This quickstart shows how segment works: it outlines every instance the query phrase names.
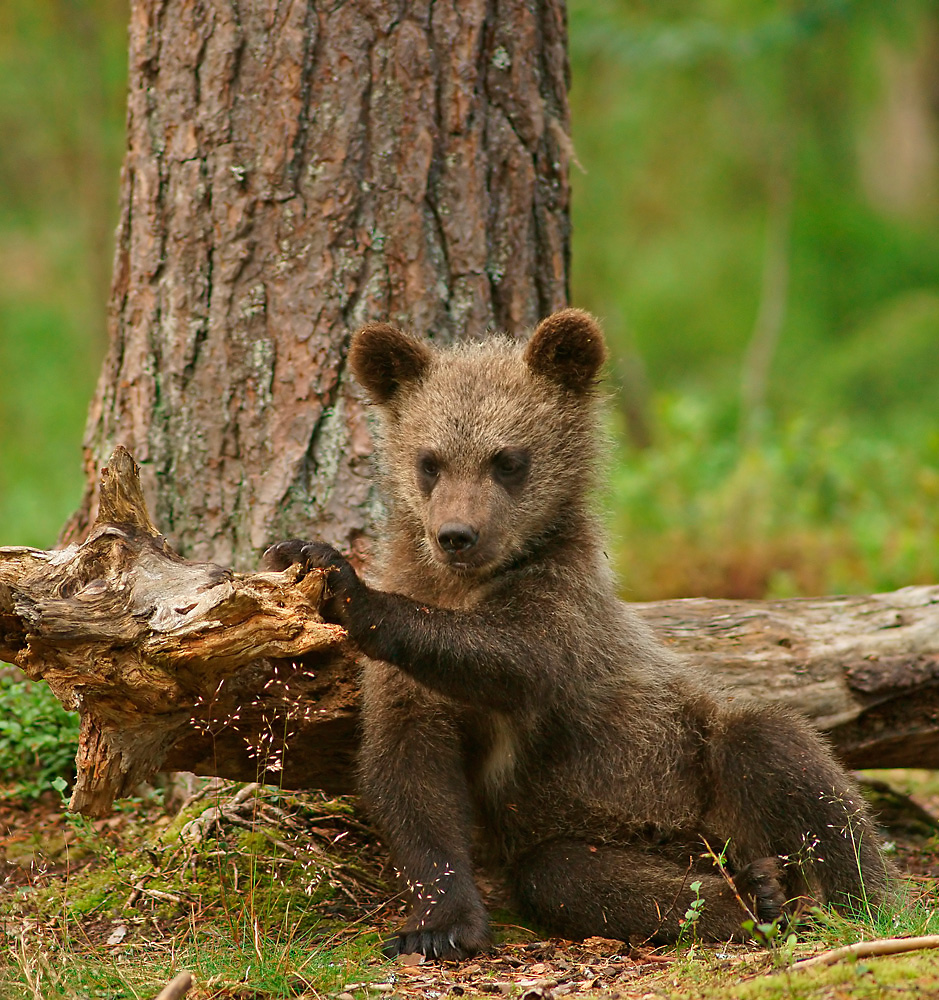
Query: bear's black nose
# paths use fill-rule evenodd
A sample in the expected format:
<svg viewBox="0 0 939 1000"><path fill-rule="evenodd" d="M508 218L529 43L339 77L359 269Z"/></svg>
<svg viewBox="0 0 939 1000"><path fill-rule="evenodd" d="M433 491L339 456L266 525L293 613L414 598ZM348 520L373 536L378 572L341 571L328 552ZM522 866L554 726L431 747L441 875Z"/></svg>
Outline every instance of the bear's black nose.
<svg viewBox="0 0 939 1000"><path fill-rule="evenodd" d="M475 545L478 540L478 532L468 525L455 522L446 522L439 528L437 535L437 541L443 550L452 554L464 553Z"/></svg>

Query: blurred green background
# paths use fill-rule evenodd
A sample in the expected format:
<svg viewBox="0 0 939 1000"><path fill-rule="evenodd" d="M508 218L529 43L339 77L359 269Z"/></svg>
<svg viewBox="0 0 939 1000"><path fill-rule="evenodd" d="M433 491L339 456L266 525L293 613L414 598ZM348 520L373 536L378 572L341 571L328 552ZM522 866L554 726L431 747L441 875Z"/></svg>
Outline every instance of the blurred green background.
<svg viewBox="0 0 939 1000"><path fill-rule="evenodd" d="M635 599L702 594L750 597L877 590L939 579L939 4L923 0L766 2L755 0L570 0L575 204L573 301L603 316L615 353L609 517L625 596ZM50 545L81 497L80 446L86 409L105 348L105 312L123 136L127 12L123 0L2 0L0 21L0 544Z"/></svg>
<svg viewBox="0 0 939 1000"><path fill-rule="evenodd" d="M0 544L52 545L66 517L78 507L83 487L80 450L86 412L106 346L105 317L118 198L125 112L127 5L123 0L0 0Z"/></svg>

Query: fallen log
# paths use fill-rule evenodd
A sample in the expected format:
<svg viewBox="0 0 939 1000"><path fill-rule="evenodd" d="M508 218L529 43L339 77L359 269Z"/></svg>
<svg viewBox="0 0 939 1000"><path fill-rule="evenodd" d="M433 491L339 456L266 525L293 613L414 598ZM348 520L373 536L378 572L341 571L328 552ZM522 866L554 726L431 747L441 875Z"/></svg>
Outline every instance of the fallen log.
<svg viewBox="0 0 939 1000"><path fill-rule="evenodd" d="M216 564L188 562L172 551L149 519L134 460L120 447L103 472L98 516L86 542L51 552L22 547L0 548L0 658L16 663L29 677L46 681L65 707L80 712L82 721L72 808L97 816L160 768L342 793L352 791L358 708L357 669L341 629L323 622L317 612L323 584L319 573L235 573ZM939 766L939 586L868 596L754 602L690 599L635 605L666 642L694 660L720 684L764 701L780 701L807 716L828 734L838 755L851 767Z"/></svg>
<svg viewBox="0 0 939 1000"><path fill-rule="evenodd" d="M762 701L782 703L805 716L827 734L838 757L850 768L939 767L939 586L913 586L883 594L760 601L685 599L634 606L665 641L698 664L721 684Z"/></svg>

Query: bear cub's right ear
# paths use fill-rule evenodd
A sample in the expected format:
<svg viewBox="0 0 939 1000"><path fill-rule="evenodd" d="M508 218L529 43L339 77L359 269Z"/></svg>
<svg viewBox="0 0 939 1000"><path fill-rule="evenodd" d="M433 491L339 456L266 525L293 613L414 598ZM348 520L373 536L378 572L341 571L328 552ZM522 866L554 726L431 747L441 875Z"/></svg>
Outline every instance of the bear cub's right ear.
<svg viewBox="0 0 939 1000"><path fill-rule="evenodd" d="M354 335L349 352L349 362L354 376L377 404L389 403L403 386L420 380L433 359L433 349L422 341L386 323L376 323L365 326Z"/></svg>

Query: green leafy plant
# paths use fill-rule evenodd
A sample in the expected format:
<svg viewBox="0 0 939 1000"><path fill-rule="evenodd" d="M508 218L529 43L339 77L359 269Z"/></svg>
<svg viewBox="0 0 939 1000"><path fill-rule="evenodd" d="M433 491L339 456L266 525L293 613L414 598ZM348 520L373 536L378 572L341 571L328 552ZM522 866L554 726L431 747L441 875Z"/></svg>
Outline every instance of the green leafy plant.
<svg viewBox="0 0 939 1000"><path fill-rule="evenodd" d="M769 922L759 922L749 919L744 921L741 926L753 940L764 947L772 953L774 964L780 968L786 968L792 965L795 947L798 942L798 937L794 932L786 933L787 921L779 919Z"/></svg>
<svg viewBox="0 0 939 1000"><path fill-rule="evenodd" d="M690 903L682 919L678 943L683 944L696 939L696 928L705 904L705 899L700 893L702 884L701 880L696 880L688 886L696 896Z"/></svg>
<svg viewBox="0 0 939 1000"><path fill-rule="evenodd" d="M73 764L79 729L78 715L65 711L46 685L0 676L0 769L11 793L19 797L34 798L51 786L53 780L73 773Z"/></svg>

